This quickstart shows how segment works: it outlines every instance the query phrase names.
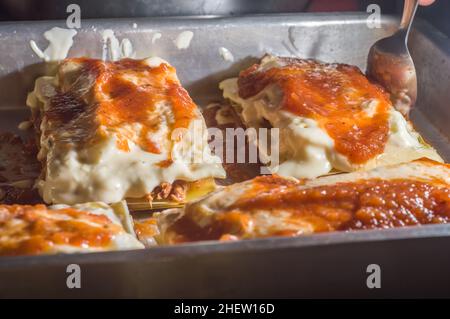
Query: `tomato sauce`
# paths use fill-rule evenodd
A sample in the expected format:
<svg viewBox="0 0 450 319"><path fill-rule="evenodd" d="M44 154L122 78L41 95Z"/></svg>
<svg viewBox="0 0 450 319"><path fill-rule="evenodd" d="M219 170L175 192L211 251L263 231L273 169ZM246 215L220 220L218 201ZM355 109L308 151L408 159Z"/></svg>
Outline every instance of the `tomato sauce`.
<svg viewBox="0 0 450 319"><path fill-rule="evenodd" d="M291 211L293 217L306 218L317 218L325 223L330 230L347 230L356 229L387 228L423 224L442 223L450 221L450 189L445 186L436 186L429 183L405 179L384 180L380 179L371 179L303 189L298 185L289 187L280 192L275 191L270 187L256 187L238 200L229 210L250 211L272 207L276 209Z"/></svg>
<svg viewBox="0 0 450 319"><path fill-rule="evenodd" d="M60 92L52 99L50 110L45 113L49 118L60 122L60 127L74 132L74 139L85 141L90 140L98 133L105 136L111 132L115 133L117 137L117 147L123 151L130 151L128 141L132 141L146 151L157 154L161 153L160 141L151 139L151 134L159 129L162 115L156 108L159 103L167 103L173 116L173 123L168 123L171 131L177 128L187 128L192 120L197 117L196 106L177 78L175 68L163 63L156 67L152 67L146 64L144 60L125 59L115 62L107 62L100 60L84 58L67 59L65 63L73 62L83 64L78 80L88 81L90 86L81 88L84 92L78 92L72 88L64 92Z"/></svg>
<svg viewBox="0 0 450 319"><path fill-rule="evenodd" d="M277 177L256 177L251 189L231 205L206 218L210 221L201 227L190 216L196 212L189 212L170 227L171 239L174 243L204 240L217 240L231 236L238 238L251 238L250 229L264 228L265 236L294 236L306 233L371 229L380 229L450 222L450 188L443 185L405 179L382 180L378 179L362 180L308 188L301 187L303 183L290 182ZM261 210L277 218L274 226L268 219L263 225L254 218ZM286 229L280 228L280 219L286 225Z"/></svg>
<svg viewBox="0 0 450 319"><path fill-rule="evenodd" d="M70 208L66 208L54 210L49 209L44 205L37 205L33 206L23 205L0 205L0 238L2 238L0 245L0 255L19 255L44 253L50 251L57 245L65 245L85 248L90 247L95 247L100 248L109 246L113 238L120 230L120 226L114 224L105 216L77 210ZM67 218L60 218L61 215Z"/></svg>
<svg viewBox="0 0 450 319"><path fill-rule="evenodd" d="M282 90L283 98L280 107L296 115L315 119L335 142L335 147L338 152L344 155L353 163L359 164L364 163L383 152L388 138L389 128L389 110L391 106L388 94L380 87L370 82L360 71L357 67L341 64L323 64L313 60L303 60L288 58L281 58L281 62L287 65L262 71L258 69L260 65L255 65L240 73L238 81L240 98L249 98L256 95L269 85L275 84ZM378 104L372 117L364 109L362 105L371 100L377 100Z"/></svg>

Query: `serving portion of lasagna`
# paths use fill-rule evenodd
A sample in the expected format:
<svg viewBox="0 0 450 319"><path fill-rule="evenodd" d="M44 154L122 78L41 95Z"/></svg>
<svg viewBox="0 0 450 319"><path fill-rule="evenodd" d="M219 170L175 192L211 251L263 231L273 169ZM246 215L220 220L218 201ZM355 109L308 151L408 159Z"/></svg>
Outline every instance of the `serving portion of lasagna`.
<svg viewBox="0 0 450 319"><path fill-rule="evenodd" d="M229 186L210 194L203 199L190 203L183 209L167 210L148 222L155 225L152 234L160 244L172 244L210 240L230 240L260 238L275 236L297 236L323 232L379 229L430 224L450 223L450 165L443 164L426 159L421 159L408 163L381 167L371 170L331 175L311 180L298 180L276 176L261 176L249 181Z"/></svg>
<svg viewBox="0 0 450 319"><path fill-rule="evenodd" d="M427 145L406 119L392 105L386 92L380 87L370 82L357 67L341 64L327 64L312 60L278 57L267 55L260 62L241 72L238 78L227 79L220 84L224 97L230 100L246 126L256 128L267 127L279 129L279 165L271 167L271 171L280 175L301 178L312 178L336 171L348 172L405 162L424 157L439 161L443 161L432 147Z"/></svg>
<svg viewBox="0 0 450 319"><path fill-rule="evenodd" d="M145 247L136 238L133 228L133 223L125 204L119 203L110 206L100 203L88 203L72 206L60 205L49 207L40 204L36 205L0 205L0 256L31 255L60 253L93 252L130 249L137 249Z"/></svg>
<svg viewBox="0 0 450 319"><path fill-rule="evenodd" d="M212 155L208 145L206 127L201 113L177 78L175 68L160 58L151 58L143 60L125 59L113 62L87 58L69 58L59 64L56 76L47 76L36 79L34 91L28 95L27 103L31 108L35 129L40 137L38 158L44 165L37 186L45 202L71 204L92 201L117 202L125 198L142 198L150 202L160 200L183 202L192 185L197 192L202 183L209 191L214 182L213 178L225 178L225 173L218 157Z"/></svg>

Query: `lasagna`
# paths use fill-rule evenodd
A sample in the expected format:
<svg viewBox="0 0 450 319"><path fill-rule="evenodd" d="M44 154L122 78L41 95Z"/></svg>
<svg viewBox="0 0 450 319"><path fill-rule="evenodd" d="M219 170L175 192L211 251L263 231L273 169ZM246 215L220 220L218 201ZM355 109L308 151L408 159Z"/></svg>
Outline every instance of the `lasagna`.
<svg viewBox="0 0 450 319"><path fill-rule="evenodd" d="M299 180L272 175L261 176L249 181L232 185L212 193L200 200L190 203L183 209L173 209L162 213L147 222L152 228L152 235L160 244L173 244L209 240L230 240L260 238L275 236L296 236L335 231L346 231L376 229L446 223L450 222L450 165L443 164L426 159L421 159L412 162L381 167L372 170L330 175L311 180Z"/></svg>
<svg viewBox="0 0 450 319"><path fill-rule="evenodd" d="M89 203L72 206L60 205L49 207L41 204L35 205L0 205L0 256L33 255L42 254L88 252L93 252L143 248L144 246L137 240L133 230L133 223L125 204L121 202L110 206L100 203Z"/></svg>
<svg viewBox="0 0 450 319"><path fill-rule="evenodd" d="M279 129L279 165L270 165L271 173L299 178L312 178L334 172L349 172L405 162L424 157L439 161L443 161L433 148L425 143L409 122L392 105L386 92L379 86L370 82L357 67L343 64L327 64L312 60L278 57L267 55L260 62L242 71L237 78L227 79L219 84L225 98L230 100L246 127L256 128L267 127ZM268 152L263 149L263 154Z"/></svg>
<svg viewBox="0 0 450 319"><path fill-rule="evenodd" d="M56 76L45 76L37 79L34 90L28 95L27 104L32 108L32 118L39 140L38 158L42 163L42 171L37 186L45 202L70 204L94 201L113 203L126 198L136 204L148 202L163 201L184 202L192 185L198 194L200 187L209 190L214 186L214 178L224 178L225 174L219 158L213 155L208 145L206 127L200 111L178 80L175 69L164 60L155 57L142 60L125 59L113 62L86 58L72 58L62 61L57 68Z"/></svg>

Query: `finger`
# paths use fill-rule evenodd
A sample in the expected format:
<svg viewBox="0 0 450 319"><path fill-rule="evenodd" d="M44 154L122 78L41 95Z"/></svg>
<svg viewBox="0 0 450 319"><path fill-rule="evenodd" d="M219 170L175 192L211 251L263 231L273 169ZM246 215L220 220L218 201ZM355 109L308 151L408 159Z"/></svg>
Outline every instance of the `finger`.
<svg viewBox="0 0 450 319"><path fill-rule="evenodd" d="M427 6L432 4L435 0L421 0L419 1L420 5Z"/></svg>

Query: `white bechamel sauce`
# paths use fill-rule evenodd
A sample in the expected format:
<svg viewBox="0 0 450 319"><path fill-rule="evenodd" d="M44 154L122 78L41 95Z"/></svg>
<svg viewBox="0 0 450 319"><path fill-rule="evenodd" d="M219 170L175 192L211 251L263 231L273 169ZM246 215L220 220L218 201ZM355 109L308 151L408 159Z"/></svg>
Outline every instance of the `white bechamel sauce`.
<svg viewBox="0 0 450 319"><path fill-rule="evenodd" d="M46 166L47 172L45 180L41 180L38 185L46 202L69 204L97 199L109 203L115 202L124 198L139 198L149 193L162 182L171 183L178 179L189 181L193 181L213 176L218 177L225 177L219 162L211 156L200 163L190 163L190 159L186 159L178 152L179 148L175 147L172 155L174 163L166 168L161 168L156 164L167 159L169 154L153 154L144 151L136 145L131 143L129 153L117 149L115 137L111 137L100 143L80 151L72 149L65 151L55 146L48 149Z"/></svg>
<svg viewBox="0 0 450 319"><path fill-rule="evenodd" d="M93 144L77 149L58 142L58 138L52 138L47 133L51 131L44 115L41 125L41 147L38 158L46 164L45 176L36 183L46 203L60 203L69 204L92 201L102 201L108 203L117 202L125 198L140 198L150 193L157 186L164 182L171 183L176 180L194 181L209 177L225 178L225 173L218 157L212 155L207 142L207 133L206 126L199 112L197 120L192 121L189 127L190 135L186 134L180 139L173 142L173 147L168 147L171 143L168 138L169 128L173 122L173 114L170 106L166 100L155 105L156 111L160 114L158 130L149 136L154 142L160 142L162 146L162 154L146 152L133 142L128 140L130 151L126 152L117 148L115 133L111 133L106 136L96 138ZM56 93L55 89L59 84L60 79L48 76L37 79L34 91L29 94L27 102L34 112L48 109L49 99ZM145 61L152 67L166 62L162 58L154 57ZM170 154L173 163L167 167L161 167L157 164L168 159ZM140 128L130 126L131 130Z"/></svg>
<svg viewBox="0 0 450 319"><path fill-rule="evenodd" d="M220 47L219 49L219 53L223 60L225 61L232 62L234 61L234 57L232 53L226 48L224 47Z"/></svg>
<svg viewBox="0 0 450 319"><path fill-rule="evenodd" d="M40 58L45 60L46 58L46 57L43 51L39 48L34 40L30 40L30 46L36 55Z"/></svg>
<svg viewBox="0 0 450 319"><path fill-rule="evenodd" d="M397 147L420 148L423 146L420 142L420 135L416 132L415 132L410 123L407 122L399 111L392 110L389 118L390 132L389 141L387 147Z"/></svg>
<svg viewBox="0 0 450 319"><path fill-rule="evenodd" d="M348 172L363 169L369 169L381 165L386 165L404 162L423 157L427 157L439 161L443 161L434 149L421 143L419 134L415 132L411 126L399 112L392 108L389 116L390 130L385 152L364 164L353 164L342 154L338 153L335 149L333 140L324 129L320 127L315 120L295 115L279 108L282 98L282 93L275 85L270 85L253 97L242 99L238 93L237 77L220 82L220 87L223 91L223 96L232 102L246 127L262 127L264 121L268 121L272 127L279 129L280 143L280 165L272 169L273 172L283 176L290 176L298 178L313 178L330 173L333 170ZM270 56L262 60L261 70L282 66L277 58ZM364 109L371 117L376 111L377 101L371 100L365 103Z"/></svg>
<svg viewBox="0 0 450 319"><path fill-rule="evenodd" d="M162 34L158 32L154 33L152 36L151 43L153 44L162 37Z"/></svg>
<svg viewBox="0 0 450 319"><path fill-rule="evenodd" d="M266 89L256 96L248 99L244 99L240 98L238 93L237 78L224 80L220 85L225 97L242 108L242 112L237 111L246 126L258 128L264 126L264 119L270 122L271 126L279 129L280 145L279 155L280 154L279 166L272 168L272 172L284 176L293 176L299 178L312 178L329 173L333 169L328 155L334 146L333 140L318 125L314 120L302 117L296 116L286 111L279 110L278 105L281 101L281 97L274 87ZM336 161L342 158L336 157ZM340 166L345 166L344 162Z"/></svg>
<svg viewBox="0 0 450 319"><path fill-rule="evenodd" d="M123 39L120 46L121 52L121 56L124 58L131 58L134 56L133 47L131 42L128 38L124 38L126 39Z"/></svg>
<svg viewBox="0 0 450 319"><path fill-rule="evenodd" d="M186 49L189 47L194 35L195 34L191 31L183 31L178 35L174 41L174 43L178 49Z"/></svg>
<svg viewBox="0 0 450 319"><path fill-rule="evenodd" d="M116 37L113 30L109 29L108 29L101 31L103 45L102 52L102 58L103 60L107 60L109 55L110 59L114 61L119 59L121 54L120 49L120 45L119 41Z"/></svg>
<svg viewBox="0 0 450 319"><path fill-rule="evenodd" d="M56 61L65 59L67 56L69 51L73 44L73 38L77 33L77 31L73 29L67 29L56 27L44 32L44 36L49 42L48 47L43 51L39 48L34 40L30 40L30 45L35 54L40 58L46 61Z"/></svg>
<svg viewBox="0 0 450 319"><path fill-rule="evenodd" d="M146 62L149 66L154 67L159 67L159 66L164 63L167 64L169 63L165 60L159 57L155 56L156 57L151 57L146 59Z"/></svg>
<svg viewBox="0 0 450 319"><path fill-rule="evenodd" d="M131 41L127 38L125 38L120 41L118 39L115 35L114 31L110 29L106 29L101 32L103 45L102 52L102 59L105 60L111 59L109 60L115 61L119 60L123 58L129 58L133 57L134 53L133 48Z"/></svg>

